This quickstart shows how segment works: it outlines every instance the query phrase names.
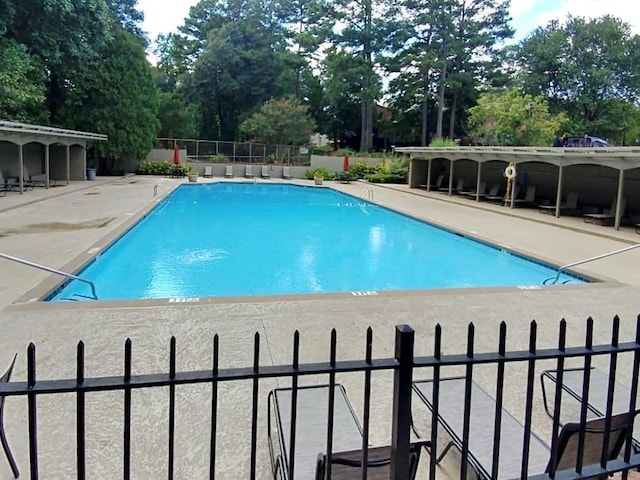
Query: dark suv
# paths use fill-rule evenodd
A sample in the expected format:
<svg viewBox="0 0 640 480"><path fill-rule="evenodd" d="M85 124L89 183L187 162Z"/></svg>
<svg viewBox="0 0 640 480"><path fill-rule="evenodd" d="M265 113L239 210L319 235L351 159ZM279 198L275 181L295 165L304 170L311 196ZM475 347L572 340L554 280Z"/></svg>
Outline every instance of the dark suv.
<svg viewBox="0 0 640 480"><path fill-rule="evenodd" d="M605 140L599 137L589 136L584 137L570 137L568 138L565 146L568 148L583 147L597 148L602 147L610 147L610 144Z"/></svg>

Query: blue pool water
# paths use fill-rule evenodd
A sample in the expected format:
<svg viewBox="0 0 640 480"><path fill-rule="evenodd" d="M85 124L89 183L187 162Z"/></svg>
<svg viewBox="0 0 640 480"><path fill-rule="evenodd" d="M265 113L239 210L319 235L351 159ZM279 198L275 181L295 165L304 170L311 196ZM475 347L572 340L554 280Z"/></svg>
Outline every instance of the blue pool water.
<svg viewBox="0 0 640 480"><path fill-rule="evenodd" d="M355 292L466 287L527 286L540 285L544 279L554 276L556 271L540 264L466 238L330 189L288 185L244 183L219 183L181 186L112 246L101 254L78 275L95 282L99 300L268 295L331 292ZM91 293L88 285L74 281L52 295L52 301L89 299ZM563 274L558 282L582 283L580 279Z"/></svg>

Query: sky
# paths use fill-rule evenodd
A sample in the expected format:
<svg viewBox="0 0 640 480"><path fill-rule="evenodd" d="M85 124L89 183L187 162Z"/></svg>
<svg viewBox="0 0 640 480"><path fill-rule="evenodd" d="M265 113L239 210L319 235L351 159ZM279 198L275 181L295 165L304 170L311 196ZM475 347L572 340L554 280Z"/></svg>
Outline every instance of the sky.
<svg viewBox="0 0 640 480"><path fill-rule="evenodd" d="M598 17L608 14L621 18L632 26L633 32L640 34L640 3L636 0L511 0L511 7L512 27L516 30L515 39L519 40L525 37L538 26L545 26L551 19L565 19L568 14L587 18ZM184 24L184 18L188 16L190 7L196 4L199 0L138 0L138 8L144 12L145 18L143 29L148 33L152 42L159 33L167 33L176 32L178 26Z"/></svg>

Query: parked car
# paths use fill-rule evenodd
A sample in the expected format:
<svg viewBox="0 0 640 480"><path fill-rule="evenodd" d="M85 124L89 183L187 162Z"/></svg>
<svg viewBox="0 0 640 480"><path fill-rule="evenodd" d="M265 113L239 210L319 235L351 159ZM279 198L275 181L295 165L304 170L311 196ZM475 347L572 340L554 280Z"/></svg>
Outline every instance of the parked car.
<svg viewBox="0 0 640 480"><path fill-rule="evenodd" d="M585 147L595 148L604 147L610 147L611 145L605 140L599 137L591 136L585 136L581 137L568 137L566 144L566 148Z"/></svg>

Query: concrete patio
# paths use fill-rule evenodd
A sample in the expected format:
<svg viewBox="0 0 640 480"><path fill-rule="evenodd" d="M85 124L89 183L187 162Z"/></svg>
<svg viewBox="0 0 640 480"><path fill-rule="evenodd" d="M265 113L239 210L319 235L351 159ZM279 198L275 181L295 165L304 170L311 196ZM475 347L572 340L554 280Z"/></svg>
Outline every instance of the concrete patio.
<svg viewBox="0 0 640 480"><path fill-rule="evenodd" d="M496 351L499 322L507 322L509 350L527 350L529 322L537 320L539 348L556 346L558 323L563 317L569 323L570 345L583 344L586 317L594 318L597 344L610 342L611 318L621 316L621 339L633 340L640 306L640 249L581 266L574 271L602 281L587 285L379 293L373 296L329 295L201 299L196 303L143 302L45 303L24 296L43 283L50 284L51 274L0 259L0 370L18 352L13 381L26 380L26 348L29 342L37 344L37 379L74 378L76 342L86 342L86 376L122 375L124 339L133 340L133 369L136 374L168 371L169 337L176 336L178 348L177 371L210 369L212 335L220 334L220 368L251 366L255 331L261 334L260 362L267 366L291 362L293 331L301 331L301 362L328 361L330 329L337 329L339 359L363 358L367 326L374 329L374 358L393 356L394 325L409 324L416 330L416 355L430 355L433 350L434 325L442 324L446 354L465 352L467 323L476 324L476 351ZM159 198L187 180L133 176L121 178L100 178L95 182L73 182L66 186L8 195L0 200L0 251L59 269L87 260L104 238L114 234L155 205L154 186L160 183ZM324 185L360 197L365 189L372 189L374 202L441 226L559 265L633 245L640 239L632 228L615 229L586 223L581 218L555 217L530 209L513 209L397 186L380 186L358 182L347 184L328 182ZM176 425L176 478L193 479L208 476L209 453L210 386L178 387ZM156 478L166 475L167 413L168 388L133 392L132 478ZM251 382L236 382L220 386L217 477L223 479L247 478L249 469ZM40 479L75 477L75 396L70 394L38 399ZM122 475L122 393L102 393L87 396L87 464L90 478L108 478ZM29 470L26 399L8 398L4 409L7 435L23 475ZM391 374L374 374L371 444L387 444L390 439ZM270 478L266 428L266 396L269 389L289 382L276 379L261 382L258 442L258 478ZM509 366L511 382L504 406L517 418L523 419L524 365ZM362 420L362 374L349 374L337 378L346 388L358 415ZM534 403L534 432L548 441L551 422L544 412L538 391ZM494 370L479 368L474 379L487 388L495 387ZM0 478L10 478L8 463L0 457ZM619 381L629 377L631 371L621 366ZM327 377L304 379L309 383L326 383ZM282 180L255 180L274 183ZM217 178L198 181L224 181Z"/></svg>

